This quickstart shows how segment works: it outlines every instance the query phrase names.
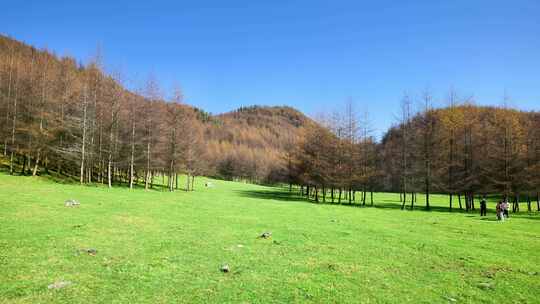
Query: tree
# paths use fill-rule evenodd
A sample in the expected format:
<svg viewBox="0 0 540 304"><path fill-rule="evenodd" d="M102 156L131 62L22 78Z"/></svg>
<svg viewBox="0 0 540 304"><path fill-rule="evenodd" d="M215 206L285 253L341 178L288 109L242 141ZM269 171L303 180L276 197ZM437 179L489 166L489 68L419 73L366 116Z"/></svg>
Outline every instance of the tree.
<svg viewBox="0 0 540 304"><path fill-rule="evenodd" d="M145 96L147 100L144 104L144 126L145 130L144 139L146 147L146 153L145 190L148 190L151 183L152 173L152 148L156 142L156 138L158 122L154 120L155 116L155 105L161 97L159 86L155 78L151 74L147 81L145 91Z"/></svg>

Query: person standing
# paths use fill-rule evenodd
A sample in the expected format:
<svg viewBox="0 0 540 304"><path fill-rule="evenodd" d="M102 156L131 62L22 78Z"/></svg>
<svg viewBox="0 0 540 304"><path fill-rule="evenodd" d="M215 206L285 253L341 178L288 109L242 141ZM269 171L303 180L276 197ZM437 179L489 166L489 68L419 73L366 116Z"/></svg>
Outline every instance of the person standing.
<svg viewBox="0 0 540 304"><path fill-rule="evenodd" d="M487 205L485 196L483 196L481 201L480 202L480 215L482 216L486 216L487 214Z"/></svg>
<svg viewBox="0 0 540 304"><path fill-rule="evenodd" d="M506 218L509 218L509 205L508 198L506 198L502 205L503 216Z"/></svg>
<svg viewBox="0 0 540 304"><path fill-rule="evenodd" d="M503 208L503 202L501 201L499 201L496 206L496 210L497 220L502 221L504 221Z"/></svg>

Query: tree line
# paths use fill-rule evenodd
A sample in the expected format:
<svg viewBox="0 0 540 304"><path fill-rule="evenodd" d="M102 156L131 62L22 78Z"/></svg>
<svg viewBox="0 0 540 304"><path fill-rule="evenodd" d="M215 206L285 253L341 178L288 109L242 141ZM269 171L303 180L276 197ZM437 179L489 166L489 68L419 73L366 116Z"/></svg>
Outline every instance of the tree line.
<svg viewBox="0 0 540 304"><path fill-rule="evenodd" d="M95 182L108 185L123 184L132 188L139 183L147 189L154 187L156 178L161 177L169 190L178 189L178 174L183 173L188 175L185 189L192 190L194 177L204 172L204 150L200 117L201 113L183 104L183 97L180 88L174 89L167 101L156 80L151 77L136 93L126 90L123 85L124 79L120 73L105 74L99 53L86 65L79 64L71 57L58 57L46 50L39 50L0 35L0 137L3 155L8 159L9 172L34 175L52 171L65 176L77 178L81 184Z"/></svg>
<svg viewBox="0 0 540 304"><path fill-rule="evenodd" d="M528 211L532 210L532 204L536 201L536 208L540 212L540 113L520 111L506 106L494 107L477 106L471 99L459 99L452 89L448 99L448 106L444 108L433 108L431 94L425 93L416 101L418 110L413 112L413 99L407 95L403 96L398 122L387 131L378 142L371 136L368 119L359 119L349 102L343 114L325 115L318 120L319 124L310 124L297 148L289 169L289 183L300 185L300 192L316 201L343 203L373 204L373 191L400 192L401 209L414 209L418 194L424 195L425 208L430 209L430 194L448 194L450 211L457 206L468 211L475 208L475 199L485 195L497 195L510 200L514 211L519 211L519 202L526 202Z"/></svg>
<svg viewBox="0 0 540 304"><path fill-rule="evenodd" d="M290 188L297 184L302 194L323 202L374 204L374 191L400 192L401 207L415 208L418 194L423 194L426 208L430 209L430 195L434 193L449 194L449 208L474 209L477 196L495 194L510 198L516 211L520 201L526 201L529 211L535 199L539 210L540 162L540 114L502 107L479 107L470 99L460 99L454 91L449 92L446 108L433 108L433 97L427 92L415 100L406 94L402 99L398 121L378 140L373 136L367 112L358 114L350 101L344 111L324 114L314 120L289 107L243 107L232 112L216 116L185 104L179 86L165 96L157 81L151 77L134 92L126 90L122 73L106 73L99 53L85 66L68 57L59 57L46 50L40 50L0 35L0 145L10 173L32 175L52 172L77 179L81 183L101 183L110 186L116 185L154 187L158 179L172 191L179 188L179 174L187 175L185 189L192 189L195 176L202 175L260 183L288 183Z"/></svg>

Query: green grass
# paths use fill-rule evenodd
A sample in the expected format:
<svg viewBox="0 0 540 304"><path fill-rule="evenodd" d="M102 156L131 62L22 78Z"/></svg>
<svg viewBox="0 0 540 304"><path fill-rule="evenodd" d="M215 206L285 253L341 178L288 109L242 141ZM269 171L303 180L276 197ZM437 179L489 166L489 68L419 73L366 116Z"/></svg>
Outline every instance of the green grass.
<svg viewBox="0 0 540 304"><path fill-rule="evenodd" d="M459 303L538 303L540 286L540 215L523 212L502 223L494 221L493 211L483 220L475 213L445 212L445 208L436 208L432 211L401 211L396 194L375 194L375 201L379 208L360 208L309 203L280 189L232 182L214 181L214 188L203 188L203 178L198 178L195 192L163 192L62 184L44 178L16 177L0 174L0 303L282 303L286 302L343 303L449 303L454 299ZM48 285L60 280L71 281L73 285L57 290L48 290ZM71 197L81 202L80 208L65 208L63 202ZM434 197L434 207L447 205L446 197ZM231 273L223 273L218 269L223 262L230 265ZM257 239L263 231L272 231L272 239ZM95 257L81 252L85 248L97 248ZM491 288L481 289L480 283L488 283Z"/></svg>

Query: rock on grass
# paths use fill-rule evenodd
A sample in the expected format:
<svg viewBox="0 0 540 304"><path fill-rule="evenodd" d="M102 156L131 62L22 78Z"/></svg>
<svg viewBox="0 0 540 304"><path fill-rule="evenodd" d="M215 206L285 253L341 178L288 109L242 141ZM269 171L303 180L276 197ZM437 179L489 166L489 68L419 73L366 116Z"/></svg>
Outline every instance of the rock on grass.
<svg viewBox="0 0 540 304"><path fill-rule="evenodd" d="M493 284L492 284L488 282L482 282L478 284L477 287L484 290L489 290L493 289Z"/></svg>
<svg viewBox="0 0 540 304"><path fill-rule="evenodd" d="M48 289L51 290L55 290L64 288L73 284L69 281L59 281L52 284L48 285Z"/></svg>
<svg viewBox="0 0 540 304"><path fill-rule="evenodd" d="M94 256L97 254L97 249L93 248L88 248L84 249L80 249L80 251L88 254Z"/></svg>
<svg viewBox="0 0 540 304"><path fill-rule="evenodd" d="M273 235L272 234L271 232L264 232L258 237L261 238L267 239L269 238Z"/></svg>
<svg viewBox="0 0 540 304"><path fill-rule="evenodd" d="M220 267L220 271L224 273L226 273L230 272L230 268L228 264L224 264Z"/></svg>
<svg viewBox="0 0 540 304"><path fill-rule="evenodd" d="M66 200L64 204L67 207L78 207L80 204L81 203L77 201L72 199L68 199L70 200Z"/></svg>

